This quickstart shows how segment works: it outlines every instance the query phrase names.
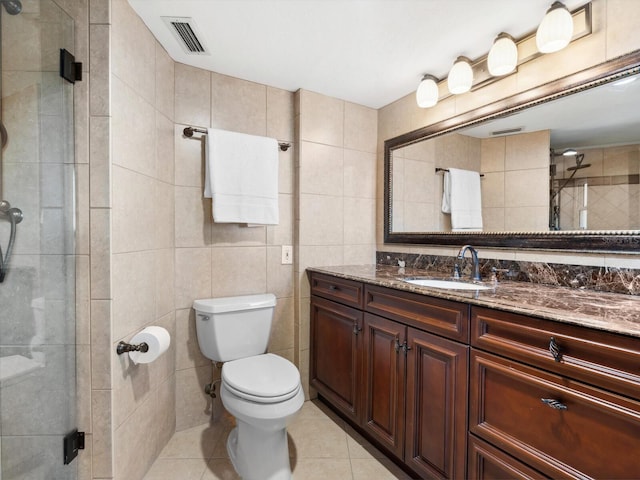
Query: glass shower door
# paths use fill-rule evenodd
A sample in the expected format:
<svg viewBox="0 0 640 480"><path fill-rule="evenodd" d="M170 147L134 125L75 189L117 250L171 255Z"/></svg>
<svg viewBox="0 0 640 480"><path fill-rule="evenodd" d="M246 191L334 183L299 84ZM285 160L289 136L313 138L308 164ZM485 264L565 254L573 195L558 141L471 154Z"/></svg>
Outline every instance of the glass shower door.
<svg viewBox="0 0 640 480"><path fill-rule="evenodd" d="M73 21L52 0L2 0L0 4L0 41L1 71L0 82L1 120L5 130L0 165L0 209L19 208L23 219L15 225L15 240L10 258L6 258L12 225L7 213L0 212L0 237L5 275L0 285L0 480L70 480L76 478L77 461L65 466L63 462L63 437L75 427L76 393L75 327L75 225L73 107L73 86L59 76L60 49L73 50Z"/></svg>

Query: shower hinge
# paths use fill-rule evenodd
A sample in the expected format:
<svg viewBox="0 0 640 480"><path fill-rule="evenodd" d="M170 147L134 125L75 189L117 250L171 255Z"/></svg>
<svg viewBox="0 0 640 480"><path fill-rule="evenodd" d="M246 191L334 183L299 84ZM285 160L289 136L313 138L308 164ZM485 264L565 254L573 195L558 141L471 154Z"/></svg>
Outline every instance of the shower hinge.
<svg viewBox="0 0 640 480"><path fill-rule="evenodd" d="M63 440L64 446L63 448L64 452L64 465L68 464L76 458L78 454L78 450L85 449L85 432L80 432L76 429L70 433L65 436Z"/></svg>
<svg viewBox="0 0 640 480"><path fill-rule="evenodd" d="M82 62L75 62L75 56L69 52L65 49L60 49L60 76L69 82L73 84L77 81L82 81Z"/></svg>

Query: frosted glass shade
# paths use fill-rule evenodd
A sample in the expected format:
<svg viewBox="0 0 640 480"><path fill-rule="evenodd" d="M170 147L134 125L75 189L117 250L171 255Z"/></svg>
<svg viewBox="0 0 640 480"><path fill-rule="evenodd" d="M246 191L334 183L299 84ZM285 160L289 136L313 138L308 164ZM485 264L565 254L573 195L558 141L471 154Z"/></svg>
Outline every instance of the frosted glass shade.
<svg viewBox="0 0 640 480"><path fill-rule="evenodd" d="M508 74L514 71L517 65L518 57L517 47L512 37L505 33L501 33L496 39L488 55L487 61L489 73L493 76L500 76Z"/></svg>
<svg viewBox="0 0 640 480"><path fill-rule="evenodd" d="M571 14L561 2L554 2L547 12L536 32L536 43L538 50L542 53L550 53L558 51L566 47L570 42L573 35L573 19Z"/></svg>
<svg viewBox="0 0 640 480"><path fill-rule="evenodd" d="M452 94L460 94L468 92L471 89L473 81L473 71L469 60L465 57L458 57L455 62L449 73L447 82L449 91Z"/></svg>
<svg viewBox="0 0 640 480"><path fill-rule="evenodd" d="M437 104L439 96L439 92L436 78L431 75L425 75L422 80L416 92L416 97L417 105L422 108L427 108L435 106Z"/></svg>

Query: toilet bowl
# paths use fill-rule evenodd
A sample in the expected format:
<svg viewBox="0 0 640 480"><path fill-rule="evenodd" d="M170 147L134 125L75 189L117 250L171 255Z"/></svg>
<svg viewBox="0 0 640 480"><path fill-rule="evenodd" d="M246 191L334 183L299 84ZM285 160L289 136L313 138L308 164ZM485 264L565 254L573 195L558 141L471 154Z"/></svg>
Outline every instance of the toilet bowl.
<svg viewBox="0 0 640 480"><path fill-rule="evenodd" d="M297 369L285 359L271 354L266 354L233 361L223 365L222 378L220 393L223 405L236 419L236 427L231 433L227 441L227 451L236 471L245 480L290 480L291 474L286 428L295 417L304 402L304 395Z"/></svg>
<svg viewBox="0 0 640 480"><path fill-rule="evenodd" d="M304 403L304 395L298 370L291 362L279 356L265 352L269 337L276 297L271 294L257 295L200 300L195 301L197 335L200 348L204 355L214 361L224 362L221 375L220 397L225 408L236 420L236 426L227 439L227 451L235 469L243 480L291 480L291 472L286 429Z"/></svg>

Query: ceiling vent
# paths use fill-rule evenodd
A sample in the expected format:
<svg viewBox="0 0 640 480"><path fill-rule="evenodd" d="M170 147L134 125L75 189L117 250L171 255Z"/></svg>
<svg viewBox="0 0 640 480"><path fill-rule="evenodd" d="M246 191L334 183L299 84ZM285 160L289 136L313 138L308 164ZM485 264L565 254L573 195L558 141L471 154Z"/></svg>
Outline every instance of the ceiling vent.
<svg viewBox="0 0 640 480"><path fill-rule="evenodd" d="M190 17L162 17L163 20L168 27L172 32L180 44L183 49L187 54L204 55L208 55L209 52L199 37L199 32L192 18Z"/></svg>

